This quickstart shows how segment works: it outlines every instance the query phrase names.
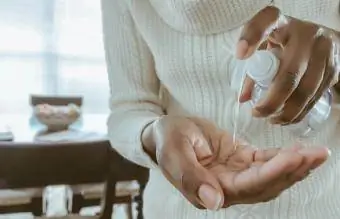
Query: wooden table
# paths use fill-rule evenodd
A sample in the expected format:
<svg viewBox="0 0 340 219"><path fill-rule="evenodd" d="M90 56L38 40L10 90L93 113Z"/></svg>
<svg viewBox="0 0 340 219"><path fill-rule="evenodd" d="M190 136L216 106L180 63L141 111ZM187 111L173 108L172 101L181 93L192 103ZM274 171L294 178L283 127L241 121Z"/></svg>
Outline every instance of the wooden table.
<svg viewBox="0 0 340 219"><path fill-rule="evenodd" d="M5 114L7 115L0 115L0 123L8 125L14 134L14 142L0 142L0 189L13 188L38 187L53 185L73 185L102 182L105 181L106 187L103 195L102 214L102 218L109 218L111 215L113 203L120 203L115 193L115 186L117 182L137 180L140 185L140 194L133 199L137 203L138 219L142 219L142 196L148 177L148 170L138 166L125 159L113 150L106 136L106 125L107 115L99 114L86 114L76 123L71 126L70 129L91 132L101 133L103 137L92 142L86 139L86 141L68 142L51 142L49 143L36 141L36 136L47 128L28 115Z"/></svg>
<svg viewBox="0 0 340 219"><path fill-rule="evenodd" d="M111 215L112 203L112 184L109 176L109 172L111 153L111 147L106 135L106 123L107 115L99 114L86 114L69 128L73 130L98 133L97 139L89 139L73 141L55 141L45 142L37 141L36 137L45 131L46 127L38 122L35 118L30 115L10 114L2 114L0 117L0 125L5 125L9 127L13 133L14 137L13 142L0 142L0 189L41 188L52 185L76 185L85 183L98 183L105 182L108 190L104 193L103 214L103 218L107 218ZM40 203L33 206L33 211L38 216L42 211ZM6 208L0 208L0 212L6 212ZM23 210L33 205L24 206ZM38 197L41 203L42 198Z"/></svg>
<svg viewBox="0 0 340 219"><path fill-rule="evenodd" d="M0 115L0 123L8 125L14 136L14 142L0 142L0 180L11 180L5 183L4 187L13 188L34 186L34 184L45 185L88 183L104 180L108 172L111 147L106 135L106 123L107 115L95 114L84 115L79 121L71 126L70 130L93 132L99 133L95 139L79 139L72 141L37 141L36 137L45 131L46 127L42 125L34 118L29 115L7 114L5 115ZM33 177L38 171L40 177ZM26 182L21 179L25 178Z"/></svg>
<svg viewBox="0 0 340 219"><path fill-rule="evenodd" d="M0 125L8 125L13 133L15 142L24 142L28 143L30 142L34 143L37 135L46 129L44 125L40 124L35 118L30 115L16 114L0 114ZM97 132L98 134L102 134L104 139L107 131L106 122L108 115L104 114L86 114L69 128L73 129L88 132Z"/></svg>

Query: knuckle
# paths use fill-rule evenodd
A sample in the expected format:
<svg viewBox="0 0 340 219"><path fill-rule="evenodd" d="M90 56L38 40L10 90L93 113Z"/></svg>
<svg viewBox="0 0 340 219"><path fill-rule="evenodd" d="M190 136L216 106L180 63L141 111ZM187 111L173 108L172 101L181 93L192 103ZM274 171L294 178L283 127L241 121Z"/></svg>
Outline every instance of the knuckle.
<svg viewBox="0 0 340 219"><path fill-rule="evenodd" d="M280 13L280 11L277 7L273 6L267 6L263 11L263 12L268 14L266 14L267 16L271 15L277 18L279 17Z"/></svg>
<svg viewBox="0 0 340 219"><path fill-rule="evenodd" d="M320 34L316 36L314 48L315 50L315 55L318 56L322 56L322 57L329 53L332 47L332 40L330 36L324 34Z"/></svg>
<svg viewBox="0 0 340 219"><path fill-rule="evenodd" d="M316 39L318 43L319 44L323 46L331 46L332 44L332 38L331 34L330 34L323 28L319 28L316 35Z"/></svg>
<svg viewBox="0 0 340 219"><path fill-rule="evenodd" d="M282 83L283 85L281 89L284 91L288 92L292 92L298 85L299 84L300 72L297 70L293 70L295 71L287 71L286 75L285 76L282 81L284 83Z"/></svg>

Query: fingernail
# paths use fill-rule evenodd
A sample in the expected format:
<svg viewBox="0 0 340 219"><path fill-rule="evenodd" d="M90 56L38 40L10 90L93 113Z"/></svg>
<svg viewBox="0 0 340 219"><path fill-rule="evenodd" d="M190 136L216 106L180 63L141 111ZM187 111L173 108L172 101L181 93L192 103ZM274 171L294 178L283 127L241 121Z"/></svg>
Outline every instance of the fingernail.
<svg viewBox="0 0 340 219"><path fill-rule="evenodd" d="M199 189L198 193L199 197L205 206L207 208L215 211L219 209L221 205L222 197L215 189L208 185L202 185Z"/></svg>
<svg viewBox="0 0 340 219"><path fill-rule="evenodd" d="M247 52L248 54L248 49L249 45L247 41L245 40L240 40L237 45L237 48L236 55L238 59L242 59L246 58Z"/></svg>

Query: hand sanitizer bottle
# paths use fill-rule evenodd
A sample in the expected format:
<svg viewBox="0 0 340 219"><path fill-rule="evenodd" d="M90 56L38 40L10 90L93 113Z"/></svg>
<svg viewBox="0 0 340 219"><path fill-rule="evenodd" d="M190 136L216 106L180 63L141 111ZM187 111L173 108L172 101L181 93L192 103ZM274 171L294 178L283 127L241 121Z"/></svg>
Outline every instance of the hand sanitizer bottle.
<svg viewBox="0 0 340 219"><path fill-rule="evenodd" d="M261 99L265 97L269 87L277 72L279 68L279 60L275 54L271 51L267 50L259 50L255 54L245 61L245 72L242 74L246 74L255 81L255 85L252 94L251 104L254 105ZM288 126L294 135L298 137L309 137L313 133L321 129L329 116L331 111L331 107L332 95L330 89L323 94L323 95L315 104L313 108L309 112L301 122L294 124Z"/></svg>

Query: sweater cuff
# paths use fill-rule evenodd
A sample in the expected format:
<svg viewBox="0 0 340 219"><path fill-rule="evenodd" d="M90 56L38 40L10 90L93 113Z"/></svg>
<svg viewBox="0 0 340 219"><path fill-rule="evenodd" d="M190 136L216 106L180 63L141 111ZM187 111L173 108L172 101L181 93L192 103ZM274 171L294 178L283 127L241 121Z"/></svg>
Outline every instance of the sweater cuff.
<svg viewBox="0 0 340 219"><path fill-rule="evenodd" d="M135 162L140 165L151 169L157 168L158 166L155 162L145 150L142 142L142 134L146 127L158 119L158 118L153 117L151 118L144 118L144 119L137 122L136 127L140 127L137 133L138 133L136 136L134 145L138 146L133 149L135 149L133 153L135 154Z"/></svg>
<svg viewBox="0 0 340 219"><path fill-rule="evenodd" d="M131 161L141 166L152 169L158 168L158 166L144 149L141 141L143 130L144 132L145 127L156 120L160 117L158 114L151 112L135 112L128 116L132 119L125 120L120 116L109 117L111 118L108 121L108 129L109 137L112 147L118 151L122 156Z"/></svg>

